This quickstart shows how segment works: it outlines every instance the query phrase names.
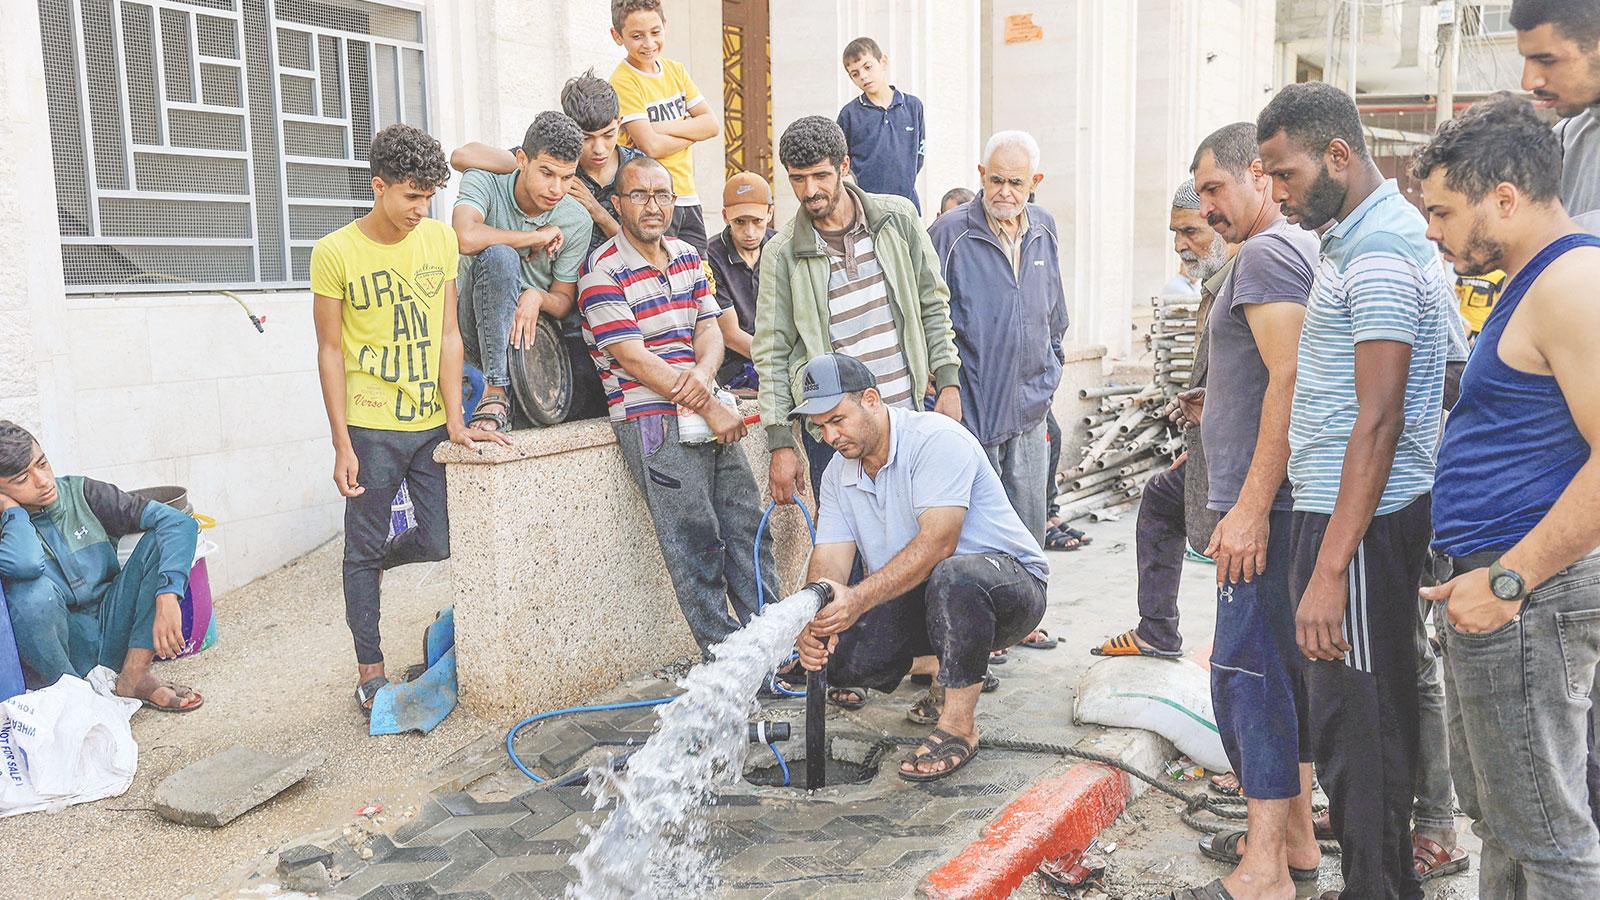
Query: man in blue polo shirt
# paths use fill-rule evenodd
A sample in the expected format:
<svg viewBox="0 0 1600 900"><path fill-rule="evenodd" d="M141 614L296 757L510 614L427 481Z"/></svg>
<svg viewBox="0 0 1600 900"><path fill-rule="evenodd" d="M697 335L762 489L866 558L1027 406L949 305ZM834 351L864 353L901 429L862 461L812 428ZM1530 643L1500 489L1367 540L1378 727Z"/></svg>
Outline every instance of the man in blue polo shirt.
<svg viewBox="0 0 1600 900"><path fill-rule="evenodd" d="M825 471L820 489L817 541L806 580L829 582L835 594L797 640L803 666L814 672L826 665L834 683L863 685L892 693L918 656L937 655L940 665L934 692L943 695L937 728L899 767L902 779L933 782L961 768L977 750L979 737L974 715L992 650L1017 644L1039 624L1045 608L1048 567L1036 540L1018 518L980 443L949 416L885 405L870 369L850 356L833 353L813 358L802 371L803 399L790 415L807 417L837 453ZM868 575L856 585L845 586L859 551Z"/></svg>
<svg viewBox="0 0 1600 900"><path fill-rule="evenodd" d="M922 101L916 96L901 92L891 84L887 57L872 38L863 37L850 41L843 53L843 64L853 83L864 92L840 110L836 121L846 136L851 168L859 187L870 193L899 195L910 200L920 214L920 204L915 185L924 161L926 132Z"/></svg>
<svg viewBox="0 0 1600 900"><path fill-rule="evenodd" d="M1430 536L1430 496L1441 417L1452 293L1420 214L1379 170L1366 148L1360 117L1352 98L1325 82L1288 85L1269 104L1256 123L1262 163L1291 222L1312 231L1324 229L1319 266L1302 333L1290 425L1289 474L1293 487L1291 588L1297 598L1297 642L1308 660L1305 670L1313 751L1340 848L1345 900L1421 900L1422 889L1413 865L1411 825L1418 741L1417 595Z"/></svg>

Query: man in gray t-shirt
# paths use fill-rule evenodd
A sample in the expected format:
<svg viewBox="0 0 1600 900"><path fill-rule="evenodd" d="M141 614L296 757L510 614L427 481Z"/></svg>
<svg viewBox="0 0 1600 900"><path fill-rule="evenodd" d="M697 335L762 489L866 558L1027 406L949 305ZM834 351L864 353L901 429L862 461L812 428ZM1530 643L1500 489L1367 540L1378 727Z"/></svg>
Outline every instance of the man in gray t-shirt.
<svg viewBox="0 0 1600 900"><path fill-rule="evenodd" d="M1516 28L1518 49L1525 61L1521 85L1542 105L1555 110L1563 118L1555 128L1565 150L1560 196L1568 213L1587 229L1600 234L1600 0L1566 0L1562 3L1522 1L1513 6L1510 23Z"/></svg>
<svg viewBox="0 0 1600 900"><path fill-rule="evenodd" d="M978 440L951 417L891 407L879 396L871 370L850 356L835 352L811 359L801 374L804 397L791 416L805 416L837 453L827 466L820 487L816 542L806 580L826 582L835 593L798 639L801 661L809 672L825 667L834 684L857 684L892 692L920 655L939 658L938 683L929 695L938 709L938 726L899 769L902 779L921 782L942 779L963 766L977 750L979 737L974 716L991 652L1020 642L1041 622L1049 567L1031 531L1023 525ZM859 551L868 574L858 584L845 585Z"/></svg>

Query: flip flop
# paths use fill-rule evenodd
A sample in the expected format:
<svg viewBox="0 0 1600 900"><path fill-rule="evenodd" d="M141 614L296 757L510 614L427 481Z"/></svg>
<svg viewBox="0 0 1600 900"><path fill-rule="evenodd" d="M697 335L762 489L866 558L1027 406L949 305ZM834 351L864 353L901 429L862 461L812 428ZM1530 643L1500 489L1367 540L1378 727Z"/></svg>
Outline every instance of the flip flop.
<svg viewBox="0 0 1600 900"><path fill-rule="evenodd" d="M1414 833L1412 837L1414 869L1423 882L1436 878L1454 874L1467 870L1469 863L1467 852L1458 846L1447 852L1443 846L1429 838Z"/></svg>
<svg viewBox="0 0 1600 900"><path fill-rule="evenodd" d="M1075 551L1084 546L1081 538L1072 537L1069 532L1071 530L1063 527L1058 527L1047 530L1043 546L1044 550Z"/></svg>
<svg viewBox="0 0 1600 900"><path fill-rule="evenodd" d="M898 774L903 780L919 783L925 783L943 779L964 767L977 752L978 747L941 729L936 728L916 749L929 751L919 755L914 751L901 762L947 762L946 768L936 772L926 773L898 768Z"/></svg>
<svg viewBox="0 0 1600 900"><path fill-rule="evenodd" d="M390 683L386 676L375 676L359 685L355 690L355 696L358 706L365 717L370 719L371 714L370 702L374 700L380 690Z"/></svg>
<svg viewBox="0 0 1600 900"><path fill-rule="evenodd" d="M1236 900L1225 887L1220 879L1216 879L1206 885L1174 891L1168 895L1170 900Z"/></svg>
<svg viewBox="0 0 1600 900"><path fill-rule="evenodd" d="M184 714L199 709L204 703L204 697L189 686L174 684L161 685L174 690L175 698L180 704L176 706L164 705L156 703L147 698L141 698L142 707L173 714ZM196 697L200 699L192 705L186 706L180 705L188 697Z"/></svg>
<svg viewBox="0 0 1600 900"><path fill-rule="evenodd" d="M924 725L932 725L937 724L943 709L933 700L931 693L925 692L907 711L906 716L908 720L914 723Z"/></svg>
<svg viewBox="0 0 1600 900"><path fill-rule="evenodd" d="M1182 657L1182 651L1168 651L1145 647L1137 642L1133 629L1106 640L1102 645L1089 649L1092 655L1107 657L1128 657L1141 656L1165 659L1176 659Z"/></svg>
<svg viewBox="0 0 1600 900"><path fill-rule="evenodd" d="M1207 858L1232 865L1238 865L1242 859L1242 854L1238 849L1240 842L1246 837L1247 831L1239 830L1223 833L1213 834L1198 842L1199 851ZM1315 882L1319 873L1317 868L1305 869L1288 866L1291 880L1298 882Z"/></svg>
<svg viewBox="0 0 1600 900"><path fill-rule="evenodd" d="M996 652L991 652L988 662L989 665L1002 665L1009 662L1008 649L1002 649Z"/></svg>
<svg viewBox="0 0 1600 900"><path fill-rule="evenodd" d="M1016 645L1024 648L1038 650L1047 650L1054 649L1058 643L1056 639L1050 636L1046 629L1042 628L1036 628L1035 631L1044 637L1036 640L1026 640Z"/></svg>
<svg viewBox="0 0 1600 900"><path fill-rule="evenodd" d="M1235 785L1231 787L1225 786L1217 780L1232 773L1221 773L1211 777L1208 781L1209 789L1218 794L1225 797L1238 797L1242 795L1242 788L1237 784L1237 780L1235 777ZM1322 839L1320 833L1317 838Z"/></svg>

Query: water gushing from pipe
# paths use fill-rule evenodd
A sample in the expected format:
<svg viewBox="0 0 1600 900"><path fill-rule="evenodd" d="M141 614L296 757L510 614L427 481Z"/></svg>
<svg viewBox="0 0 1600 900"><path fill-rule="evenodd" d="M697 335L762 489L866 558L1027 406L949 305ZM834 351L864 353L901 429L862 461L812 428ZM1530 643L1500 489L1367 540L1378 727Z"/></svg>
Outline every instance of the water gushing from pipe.
<svg viewBox="0 0 1600 900"><path fill-rule="evenodd" d="M710 823L706 812L718 786L735 784L742 775L748 749L747 720L755 707L755 696L768 673L788 656L801 629L814 617L822 601L822 592L810 586L770 606L743 628L712 649L713 660L695 667L680 683L686 692L676 700L657 708L658 729L630 759L625 770L613 772L609 765L590 767L587 792L595 798L596 810L614 801L612 812L600 826L584 829L590 842L570 860L580 878L565 894L571 900L613 900L641 896L685 898L710 896L720 882L707 843Z"/></svg>

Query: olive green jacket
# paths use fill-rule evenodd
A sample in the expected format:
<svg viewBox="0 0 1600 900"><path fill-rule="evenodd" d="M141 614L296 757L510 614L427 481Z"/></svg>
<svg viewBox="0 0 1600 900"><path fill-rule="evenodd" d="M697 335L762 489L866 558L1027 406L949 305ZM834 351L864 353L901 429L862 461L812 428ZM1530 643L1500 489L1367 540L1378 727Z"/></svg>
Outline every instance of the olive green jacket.
<svg viewBox="0 0 1600 900"><path fill-rule="evenodd" d="M800 372L808 361L833 349L829 328L828 287L830 261L809 218L801 211L764 246L761 259L753 350L755 368L759 378L759 410L771 449L796 446L788 415L802 400ZM847 182L844 187L861 203L873 241L875 258L884 272L892 312L913 386L925 385L932 371L937 389L958 384L959 360L951 324L948 289L940 273L940 260L910 201L897 196L870 194Z"/></svg>

